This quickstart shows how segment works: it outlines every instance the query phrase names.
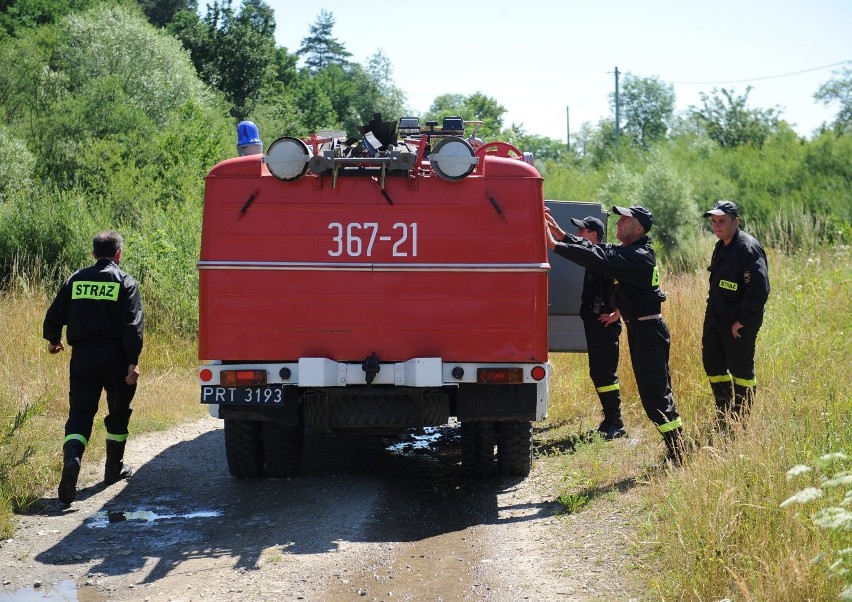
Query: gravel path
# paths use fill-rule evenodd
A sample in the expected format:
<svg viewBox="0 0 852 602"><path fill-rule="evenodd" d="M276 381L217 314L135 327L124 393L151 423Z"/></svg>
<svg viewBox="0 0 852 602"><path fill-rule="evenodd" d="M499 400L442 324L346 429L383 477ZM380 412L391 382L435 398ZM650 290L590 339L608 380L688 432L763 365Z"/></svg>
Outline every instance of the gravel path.
<svg viewBox="0 0 852 602"><path fill-rule="evenodd" d="M404 453L388 451L388 440L307 437L303 474L294 479L237 480L229 476L225 465L222 421L207 418L162 432L130 438L126 459L138 469L132 479L105 489L98 484L103 466L84 463L77 503L65 510L49 491L39 512L19 517L17 536L0 544L0 601L42 599L49 594L55 599L88 601L317 600L433 600L554 601L639 600L637 585L624 580L635 560L630 556L631 522L639 506L638 495L631 491L601 499L576 515L558 518L552 464L538 460L530 477L523 481L504 479L466 481L461 478L456 451L457 428L444 427L436 444L424 450L405 444Z"/></svg>

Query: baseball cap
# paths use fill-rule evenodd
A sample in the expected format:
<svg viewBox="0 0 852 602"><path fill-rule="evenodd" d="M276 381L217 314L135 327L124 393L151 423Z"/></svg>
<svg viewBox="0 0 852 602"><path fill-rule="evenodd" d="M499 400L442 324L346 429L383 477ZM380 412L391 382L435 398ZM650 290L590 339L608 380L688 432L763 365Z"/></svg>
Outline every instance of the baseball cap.
<svg viewBox="0 0 852 602"><path fill-rule="evenodd" d="M647 209L638 205L634 205L628 208L613 206L613 212L617 214L636 218L642 226L646 233L651 229L653 221L652 213Z"/></svg>
<svg viewBox="0 0 852 602"><path fill-rule="evenodd" d="M712 215L719 216L727 214L737 218L739 215L738 209L735 203L725 200L719 200L714 203L713 208L707 211L703 215L704 217L708 217Z"/></svg>
<svg viewBox="0 0 852 602"><path fill-rule="evenodd" d="M571 222L578 228L584 228L592 231L597 232L599 239L603 240L604 232L604 227L601 220L592 216L588 216L582 219L571 218Z"/></svg>

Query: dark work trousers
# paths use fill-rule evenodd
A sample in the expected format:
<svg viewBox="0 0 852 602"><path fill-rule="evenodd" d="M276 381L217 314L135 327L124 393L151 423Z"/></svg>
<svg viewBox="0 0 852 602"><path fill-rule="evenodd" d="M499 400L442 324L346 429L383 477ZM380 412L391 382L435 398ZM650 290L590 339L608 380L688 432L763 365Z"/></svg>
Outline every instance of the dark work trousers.
<svg viewBox="0 0 852 602"><path fill-rule="evenodd" d="M583 321L587 345L589 373L595 387L604 410L615 410L620 408L620 400L619 381L616 373L619 359L619 338L621 331L621 325L619 321L605 326L598 321L599 314L581 311L581 316Z"/></svg>
<svg viewBox="0 0 852 602"><path fill-rule="evenodd" d="M731 383L737 399L735 410L738 413L743 403L749 404L753 398L756 385L754 366L754 359L757 335L760 327L744 326L739 332L741 337L737 339L733 337L730 327L717 328L712 320L705 316L702 339L702 355L703 365L711 385L717 405L722 412L731 406Z"/></svg>
<svg viewBox="0 0 852 602"><path fill-rule="evenodd" d="M74 446L81 455L91 435L94 420L102 391L106 390L108 413L104 420L107 433L114 436L127 435L130 416L132 411L130 405L136 390L136 385L129 385L125 383L128 367L125 353L120 343L79 343L73 347L70 363L70 402L69 415L65 428L65 447Z"/></svg>
<svg viewBox="0 0 852 602"><path fill-rule="evenodd" d="M666 323L660 318L642 321L634 320L627 322L627 335L632 365L640 398L647 416L664 433L679 427L681 420L676 410L673 396L669 369L670 335Z"/></svg>

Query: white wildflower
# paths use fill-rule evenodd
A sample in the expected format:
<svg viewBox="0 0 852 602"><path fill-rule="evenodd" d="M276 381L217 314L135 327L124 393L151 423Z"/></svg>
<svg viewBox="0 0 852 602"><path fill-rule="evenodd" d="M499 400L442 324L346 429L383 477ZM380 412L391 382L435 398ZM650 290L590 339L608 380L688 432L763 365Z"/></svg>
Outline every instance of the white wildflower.
<svg viewBox="0 0 852 602"><path fill-rule="evenodd" d="M817 462L819 464L822 466L828 466L835 462L844 460L848 459L845 453L841 451L842 452L834 452L826 454L820 457Z"/></svg>
<svg viewBox="0 0 852 602"><path fill-rule="evenodd" d="M782 508L794 503L799 503L803 504L818 499L823 496L823 492L821 489L813 487L809 487L795 494L780 504Z"/></svg>
<svg viewBox="0 0 852 602"><path fill-rule="evenodd" d="M829 507L816 512L812 517L812 521L816 526L830 530L845 531L852 531L852 513L842 508L834 507Z"/></svg>
<svg viewBox="0 0 852 602"><path fill-rule="evenodd" d="M791 468L786 474L788 480L800 475L805 474L813 469L809 466L800 464Z"/></svg>
<svg viewBox="0 0 852 602"><path fill-rule="evenodd" d="M825 480L822 484L823 487L847 486L852 485L852 473L844 472L833 476L831 479Z"/></svg>

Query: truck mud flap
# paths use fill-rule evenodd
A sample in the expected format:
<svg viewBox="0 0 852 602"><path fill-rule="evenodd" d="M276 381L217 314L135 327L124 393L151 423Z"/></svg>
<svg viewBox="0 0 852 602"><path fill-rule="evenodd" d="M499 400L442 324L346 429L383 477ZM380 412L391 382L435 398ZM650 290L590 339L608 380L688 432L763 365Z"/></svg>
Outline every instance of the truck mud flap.
<svg viewBox="0 0 852 602"><path fill-rule="evenodd" d="M448 395L439 389L391 388L368 387L325 390L309 390L302 394L304 425L309 428L341 429L350 428L404 428L442 425L448 423L450 405Z"/></svg>

